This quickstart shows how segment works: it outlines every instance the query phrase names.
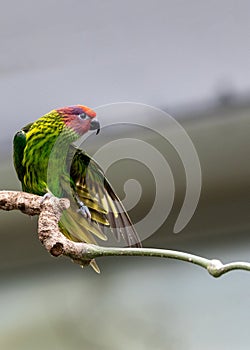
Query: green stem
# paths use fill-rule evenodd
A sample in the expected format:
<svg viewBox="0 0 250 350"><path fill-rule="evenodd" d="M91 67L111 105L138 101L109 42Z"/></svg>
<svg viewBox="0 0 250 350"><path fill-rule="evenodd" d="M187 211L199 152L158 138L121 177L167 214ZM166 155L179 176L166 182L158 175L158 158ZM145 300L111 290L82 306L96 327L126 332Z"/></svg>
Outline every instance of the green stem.
<svg viewBox="0 0 250 350"><path fill-rule="evenodd" d="M214 277L218 277L230 271L237 270L243 270L250 271L250 263L244 262L235 262L226 264L222 264L221 260L213 259L209 259L199 256L184 252L170 250L151 248L120 248L106 247L91 245L85 245L86 249L84 249L83 254L83 258L93 259L95 258L107 256L142 256L163 258L174 259L179 260L197 265L205 269Z"/></svg>

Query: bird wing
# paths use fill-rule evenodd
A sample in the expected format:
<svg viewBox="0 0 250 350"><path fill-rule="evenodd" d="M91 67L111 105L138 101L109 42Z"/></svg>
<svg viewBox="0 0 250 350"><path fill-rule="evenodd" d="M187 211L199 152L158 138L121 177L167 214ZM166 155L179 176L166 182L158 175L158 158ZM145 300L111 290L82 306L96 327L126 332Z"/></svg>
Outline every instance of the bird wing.
<svg viewBox="0 0 250 350"><path fill-rule="evenodd" d="M26 134L32 125L34 123L30 123L27 125L15 134L13 141L13 156L14 166L18 176L18 178L21 182L23 185L23 180L25 173L25 169L22 163L23 159L24 151L26 144Z"/></svg>
<svg viewBox="0 0 250 350"><path fill-rule="evenodd" d="M79 211L79 205L76 200L72 201L69 209L63 212L59 225L62 232L65 236L76 241L81 241L96 244L95 236L102 240L107 240L107 228L111 229L118 241L123 238L128 246L133 246L140 247L141 243L133 225L125 209L108 181L99 165L88 155L81 150L71 145L68 154L68 158L70 177L70 186L75 196L89 208L91 215L91 220L84 217ZM26 145L26 135L33 123L30 123L15 134L13 142L13 152L14 164L18 177L22 184L24 192L26 189L24 185L25 168L23 165L24 150ZM62 188L67 188L64 195L67 195L68 189L68 184L63 184L64 181L69 182L68 178L62 177Z"/></svg>
<svg viewBox="0 0 250 350"><path fill-rule="evenodd" d="M63 215L60 221L61 229L66 236L77 241L83 241L96 244L94 236L103 240L107 240L106 232L111 230L119 242L122 237L128 246L132 246L141 247L141 243L134 227L124 207L108 181L99 165L88 155L81 150L71 145L69 150L68 157L71 186L75 199L68 210L64 211ZM85 218L79 211L79 200L87 206L91 214L91 219ZM62 230L66 228L67 232Z"/></svg>

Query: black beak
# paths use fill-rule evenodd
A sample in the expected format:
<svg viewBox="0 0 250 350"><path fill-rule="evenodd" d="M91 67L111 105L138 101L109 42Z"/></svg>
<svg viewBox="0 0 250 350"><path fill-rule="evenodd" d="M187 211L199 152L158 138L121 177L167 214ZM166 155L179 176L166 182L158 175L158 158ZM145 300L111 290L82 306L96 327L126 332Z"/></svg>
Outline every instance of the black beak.
<svg viewBox="0 0 250 350"><path fill-rule="evenodd" d="M97 135L100 131L100 124L98 120L96 119L92 119L94 120L91 120L90 126L90 130L97 130L96 133Z"/></svg>

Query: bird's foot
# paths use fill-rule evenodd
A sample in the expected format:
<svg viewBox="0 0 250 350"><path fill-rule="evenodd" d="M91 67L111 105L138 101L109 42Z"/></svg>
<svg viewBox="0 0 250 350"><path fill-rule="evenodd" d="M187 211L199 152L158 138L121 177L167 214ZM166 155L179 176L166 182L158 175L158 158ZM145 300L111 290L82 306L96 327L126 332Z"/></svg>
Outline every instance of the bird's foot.
<svg viewBox="0 0 250 350"><path fill-rule="evenodd" d="M79 209L76 211L78 212L86 218L89 219L91 219L91 214L88 207L84 205L84 203L82 202L77 203L79 204Z"/></svg>
<svg viewBox="0 0 250 350"><path fill-rule="evenodd" d="M64 210L68 209L70 206L70 201L66 198L59 198L55 196L50 192L47 192L46 194L41 197L40 205L42 207L48 203L52 204L54 208L57 208L60 212L60 213Z"/></svg>
<svg viewBox="0 0 250 350"><path fill-rule="evenodd" d="M51 198L54 197L52 193L50 192L48 192L44 195L43 196L41 200L41 204L43 204L45 201L46 200Z"/></svg>

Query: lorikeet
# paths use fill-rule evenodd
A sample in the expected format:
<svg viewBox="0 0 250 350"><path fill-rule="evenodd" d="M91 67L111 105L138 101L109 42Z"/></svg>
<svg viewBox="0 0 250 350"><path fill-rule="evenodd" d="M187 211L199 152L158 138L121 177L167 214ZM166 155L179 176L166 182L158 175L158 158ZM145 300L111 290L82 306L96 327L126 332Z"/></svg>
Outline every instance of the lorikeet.
<svg viewBox="0 0 250 350"><path fill-rule="evenodd" d="M93 110L83 105L76 105L53 110L31 123L22 128L14 137L14 164L18 177L22 184L23 191L43 196L50 193L58 197L68 197L71 202L70 208L64 211L59 223L60 230L66 237L74 241L97 244L95 237L106 241L107 226L112 230L118 240L124 239L128 246L141 246L138 236L132 223L121 202L115 193L100 167L89 155L72 145L78 138L90 130L100 130L100 125ZM96 263L92 260L92 267L98 270Z"/></svg>

